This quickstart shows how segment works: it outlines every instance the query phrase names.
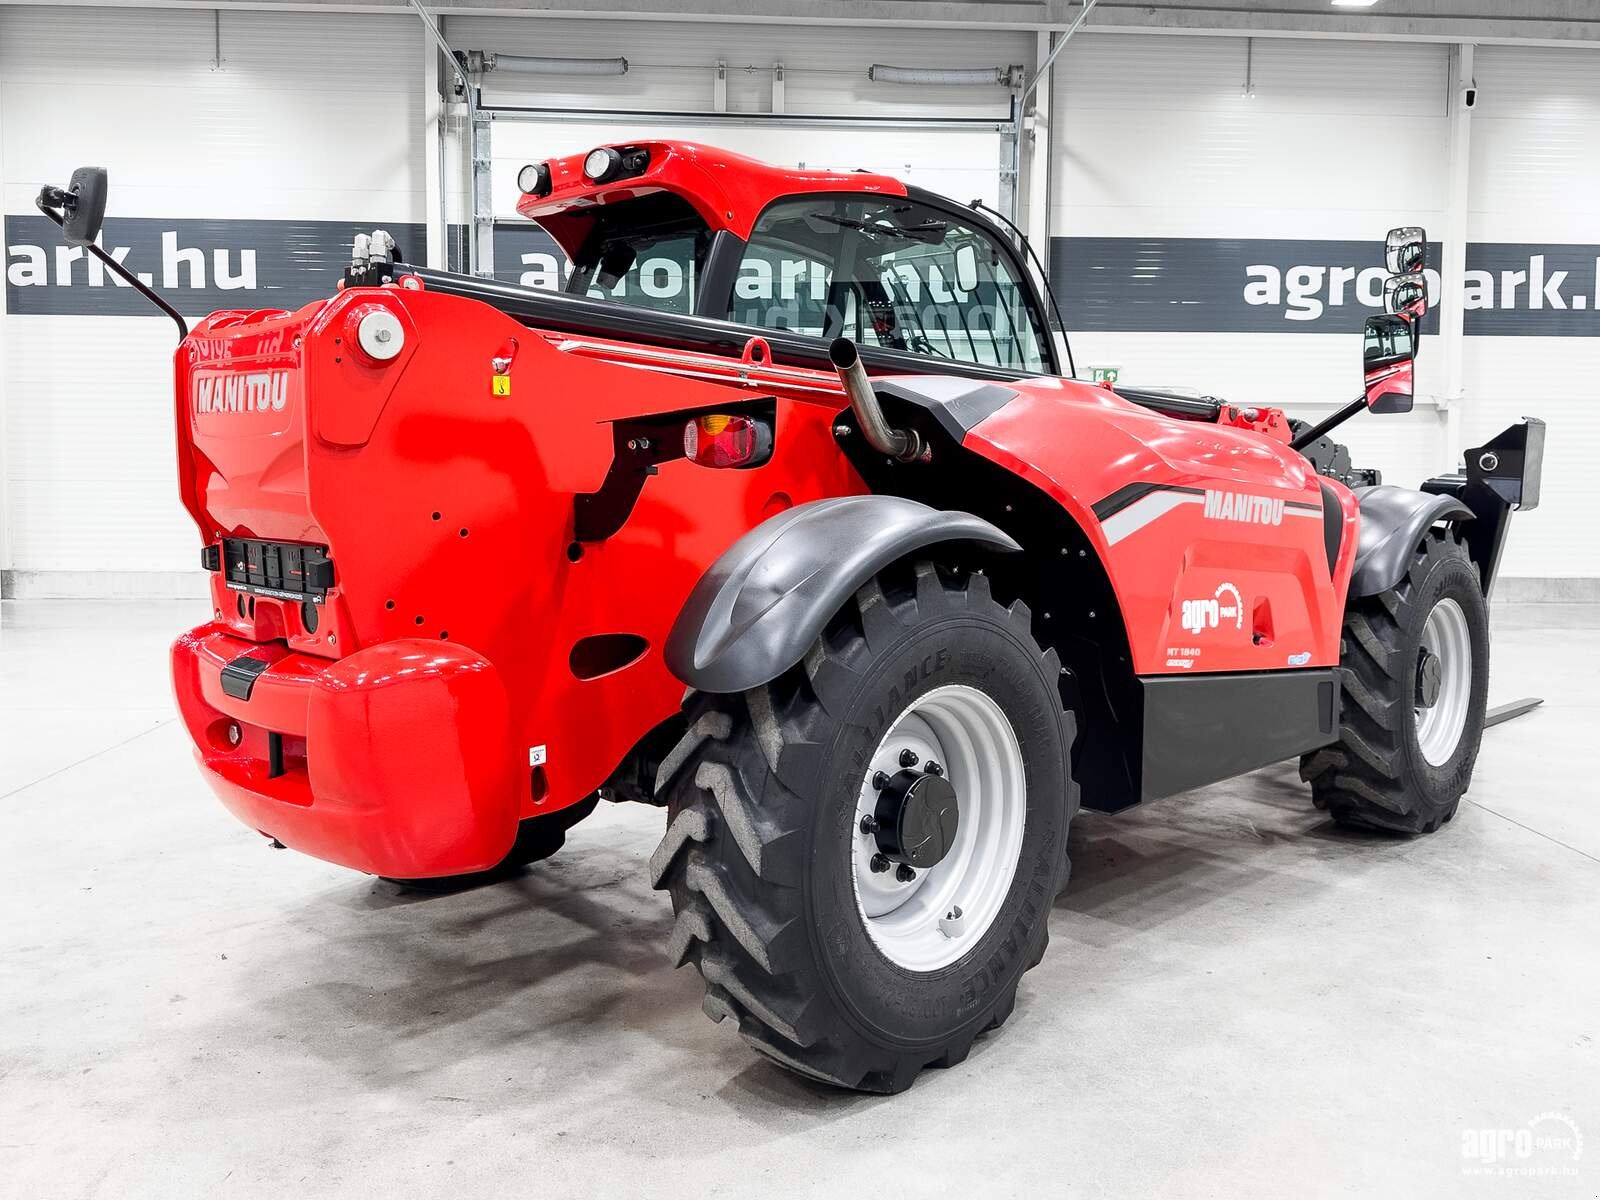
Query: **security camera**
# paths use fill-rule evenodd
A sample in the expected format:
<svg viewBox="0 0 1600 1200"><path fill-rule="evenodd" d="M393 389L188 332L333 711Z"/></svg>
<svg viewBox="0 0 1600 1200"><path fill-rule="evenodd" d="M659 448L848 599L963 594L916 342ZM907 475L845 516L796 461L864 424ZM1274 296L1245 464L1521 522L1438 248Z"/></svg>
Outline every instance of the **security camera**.
<svg viewBox="0 0 1600 1200"><path fill-rule="evenodd" d="M1464 108L1471 109L1475 107L1478 95L1478 90L1474 84L1470 84L1462 89L1461 97Z"/></svg>

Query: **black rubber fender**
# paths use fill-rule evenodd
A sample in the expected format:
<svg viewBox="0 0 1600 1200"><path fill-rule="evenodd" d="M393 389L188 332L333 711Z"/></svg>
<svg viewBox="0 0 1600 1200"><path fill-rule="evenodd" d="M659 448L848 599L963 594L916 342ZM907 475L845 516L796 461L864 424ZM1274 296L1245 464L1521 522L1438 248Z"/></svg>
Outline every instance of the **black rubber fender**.
<svg viewBox="0 0 1600 1200"><path fill-rule="evenodd" d="M1455 497L1383 485L1354 489L1360 508L1358 540L1349 598L1373 596L1397 587L1406 573L1414 553L1431 526L1441 520L1471 520L1474 511Z"/></svg>
<svg viewBox="0 0 1600 1200"><path fill-rule="evenodd" d="M990 522L965 512L940 510L894 495L865 495L825 499L803 504L772 517L745 534L717 559L693 588L663 647L666 665L684 684L701 691L725 695L764 685L800 661L828 621L859 588L888 565L916 551L939 543L966 542L1015 553L1022 547Z"/></svg>

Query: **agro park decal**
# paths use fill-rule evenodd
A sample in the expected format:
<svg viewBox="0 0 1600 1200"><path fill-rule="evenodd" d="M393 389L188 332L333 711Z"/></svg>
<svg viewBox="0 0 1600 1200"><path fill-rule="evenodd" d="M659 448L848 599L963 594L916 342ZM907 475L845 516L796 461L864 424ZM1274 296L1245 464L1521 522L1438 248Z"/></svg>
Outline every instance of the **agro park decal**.
<svg viewBox="0 0 1600 1200"><path fill-rule="evenodd" d="M1219 627L1225 622L1232 622L1236 629L1243 630L1243 605L1242 598L1237 588L1228 581L1218 586L1212 597L1202 599L1184 600L1181 605L1181 623L1186 632L1198 635Z"/></svg>
<svg viewBox="0 0 1600 1200"><path fill-rule="evenodd" d="M1051 277L1068 331L1298 332L1347 333L1359 330L1366 316L1382 309L1382 244L1349 240L1125 237L1059 237L1051 239ZM1432 307L1425 329L1437 329L1437 307L1455 302L1463 304L1465 333L1470 336L1600 336L1600 245L1585 244L1469 242L1462 293L1457 297L1441 296L1439 274L1427 271ZM1443 261L1438 242L1428 246L1428 261Z"/></svg>
<svg viewBox="0 0 1600 1200"><path fill-rule="evenodd" d="M1050 240L1051 276L1068 330L1349 333L1382 304L1381 246L1357 240L1057 237ZM108 252L166 295L185 314L199 316L219 308L293 308L327 295L348 259L353 236L382 223L411 261L425 261L425 227L416 222L384 222L370 216L350 221L108 217L101 242ZM1469 243L1462 295L1467 335L1600 336L1600 244ZM91 314L147 315L149 309L137 294L80 249L63 245L57 228L41 214L8 214L4 220L7 313L18 315ZM546 232L529 222L496 224L495 278L551 291L564 285L569 270L565 257ZM749 273L735 285L735 319L750 319L745 310L773 304L792 305L795 312L775 314L801 329L815 299L813 281L780 262L770 279ZM636 280L654 305L688 311L694 281L678 261L644 262ZM446 231L451 269L462 270L466 230L456 225ZM1439 278L1430 271L1430 291L1438 298Z"/></svg>
<svg viewBox="0 0 1600 1200"><path fill-rule="evenodd" d="M113 257L187 316L201 316L219 309L295 308L329 295L350 257L354 235L372 230L373 221L225 220L109 217L105 220L99 244ZM150 303L81 248L63 245L60 230L44 215L6 215L4 222L6 261L6 313L13 315L149 315ZM386 226L403 249L422 259L423 225L400 223Z"/></svg>

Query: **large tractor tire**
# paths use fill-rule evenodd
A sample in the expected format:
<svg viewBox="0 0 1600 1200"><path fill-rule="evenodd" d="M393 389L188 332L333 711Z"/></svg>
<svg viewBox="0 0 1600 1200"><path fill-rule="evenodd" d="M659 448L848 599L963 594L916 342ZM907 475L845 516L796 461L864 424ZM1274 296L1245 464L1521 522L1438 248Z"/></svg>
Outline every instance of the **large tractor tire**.
<svg viewBox="0 0 1600 1200"><path fill-rule="evenodd" d="M1344 700L1340 741L1302 757L1300 777L1311 784L1314 802L1338 823L1408 834L1432 833L1452 818L1470 782L1484 726L1488 675L1488 613L1478 574L1461 543L1448 531L1434 531L1424 538L1398 587L1351 605L1344 622L1341 663Z"/></svg>
<svg viewBox="0 0 1600 1200"><path fill-rule="evenodd" d="M1051 906L1066 878L1066 830L1078 804L1068 757L1076 726L1060 702L1058 660L1033 640L1027 607L995 603L986 579L924 564L871 581L833 622L803 662L772 683L740 695L698 695L690 702L690 732L660 767L658 793L670 807L667 834L650 861L652 884L669 891L676 917L668 954L677 965L694 962L706 983L704 1009L715 1022L732 1017L749 1045L784 1067L837 1086L880 1092L905 1090L924 1067L960 1063L978 1035L1001 1024L1013 1009L1019 978L1044 955Z"/></svg>

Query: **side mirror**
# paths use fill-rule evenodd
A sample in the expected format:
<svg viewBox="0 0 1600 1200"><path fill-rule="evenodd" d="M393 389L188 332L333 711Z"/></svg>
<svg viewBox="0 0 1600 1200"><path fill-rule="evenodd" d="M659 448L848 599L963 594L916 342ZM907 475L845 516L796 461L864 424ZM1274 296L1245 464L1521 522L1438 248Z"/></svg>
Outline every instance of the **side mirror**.
<svg viewBox="0 0 1600 1200"><path fill-rule="evenodd" d="M979 275L976 250L970 242L957 246L954 256L955 282L960 291L970 294L975 292L979 285Z"/></svg>
<svg viewBox="0 0 1600 1200"><path fill-rule="evenodd" d="M1416 352L1415 323L1412 317L1395 314L1385 314L1367 317L1364 334L1364 377L1366 404L1370 411L1385 414L1410 412L1413 406L1413 375Z"/></svg>
<svg viewBox="0 0 1600 1200"><path fill-rule="evenodd" d="M1386 268L1391 275L1405 275L1423 272L1426 266L1426 233L1422 227L1399 227L1389 230L1386 241Z"/></svg>
<svg viewBox="0 0 1600 1200"><path fill-rule="evenodd" d="M1389 276L1384 285L1384 307L1387 313L1408 315L1420 318L1426 314L1428 306L1426 277L1420 273Z"/></svg>
<svg viewBox="0 0 1600 1200"><path fill-rule="evenodd" d="M72 246L83 247L95 243L101 228L106 207L108 179L106 169L98 167L81 167L73 173L64 198L62 227L65 241Z"/></svg>

